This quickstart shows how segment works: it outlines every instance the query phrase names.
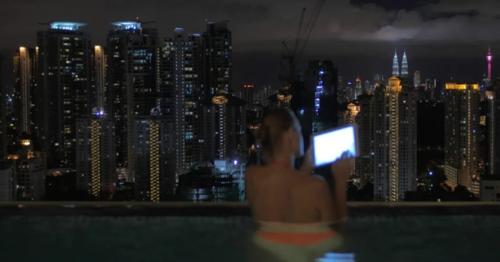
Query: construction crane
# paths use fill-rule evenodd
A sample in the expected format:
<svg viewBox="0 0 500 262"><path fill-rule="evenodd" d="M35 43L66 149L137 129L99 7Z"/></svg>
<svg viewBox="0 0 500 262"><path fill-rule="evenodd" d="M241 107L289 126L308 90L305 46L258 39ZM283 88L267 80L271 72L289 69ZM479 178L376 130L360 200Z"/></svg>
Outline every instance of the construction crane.
<svg viewBox="0 0 500 262"><path fill-rule="evenodd" d="M282 42L283 46L283 53L281 61L281 68L280 79L283 83L283 87L278 91L277 98L279 104L289 106L297 83L299 82L297 71L297 67L305 52L306 48L324 5L327 0L317 0L309 15L307 15L307 9L304 7L301 11L297 33L294 42L293 48L291 50L285 41Z"/></svg>

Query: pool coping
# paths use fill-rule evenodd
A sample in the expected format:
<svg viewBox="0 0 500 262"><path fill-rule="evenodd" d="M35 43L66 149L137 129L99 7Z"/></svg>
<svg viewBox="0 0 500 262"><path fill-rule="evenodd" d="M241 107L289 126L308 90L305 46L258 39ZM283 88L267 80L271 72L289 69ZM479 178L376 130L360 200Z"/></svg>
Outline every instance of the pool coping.
<svg viewBox="0 0 500 262"><path fill-rule="evenodd" d="M149 202L0 202L0 217L19 216L219 216L223 217L234 216L250 216L251 213L247 203L218 202L212 203L168 202L153 203ZM500 216L500 202L398 202L394 203L382 202L348 202L349 215L353 217L374 216L412 216L425 215L430 216L463 215L486 216Z"/></svg>

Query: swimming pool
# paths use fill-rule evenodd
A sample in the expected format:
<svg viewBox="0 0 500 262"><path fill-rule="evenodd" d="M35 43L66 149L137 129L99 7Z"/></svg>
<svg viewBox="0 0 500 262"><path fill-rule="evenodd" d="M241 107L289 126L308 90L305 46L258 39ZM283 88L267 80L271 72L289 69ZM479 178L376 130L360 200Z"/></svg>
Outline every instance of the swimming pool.
<svg viewBox="0 0 500 262"><path fill-rule="evenodd" d="M246 216L204 217L125 216L120 217L76 216L50 216L46 217L16 216L0 217L0 261L251 261L255 251L250 240L255 228L250 218ZM378 215L353 217L344 228L345 250L356 254L356 261L500 261L500 216L455 215L451 216L390 216Z"/></svg>

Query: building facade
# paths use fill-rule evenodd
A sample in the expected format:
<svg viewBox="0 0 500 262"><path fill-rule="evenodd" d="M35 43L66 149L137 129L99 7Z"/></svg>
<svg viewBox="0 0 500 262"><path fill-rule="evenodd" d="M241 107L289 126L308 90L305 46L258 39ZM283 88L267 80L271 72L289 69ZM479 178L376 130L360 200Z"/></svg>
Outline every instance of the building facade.
<svg viewBox="0 0 500 262"><path fill-rule="evenodd" d="M106 91L106 110L115 125L115 131L113 135L116 148L116 158L117 168L127 170L128 178L134 179L134 173L135 155L133 145L136 124L135 119L141 116L149 116L150 112L160 104L159 97L160 78L159 73L159 50L157 30L153 28L147 28L139 21L122 21L112 23L113 29L108 33L107 46L107 79L108 85Z"/></svg>
<svg viewBox="0 0 500 262"><path fill-rule="evenodd" d="M478 84L467 84L447 83L445 87L445 173L451 186L453 187L460 185L467 187L473 194L479 195L479 169L478 140L479 112L480 89Z"/></svg>
<svg viewBox="0 0 500 262"><path fill-rule="evenodd" d="M82 29L85 25L80 23L60 22L49 23L49 28L38 33L39 63L37 74L38 87L33 91L34 103L33 113L35 146L47 154L48 168L75 168L76 119L83 116L88 116L91 112L90 101L94 101L94 94L91 83L91 47L89 37Z"/></svg>
<svg viewBox="0 0 500 262"><path fill-rule="evenodd" d="M135 153L134 155L136 163L134 173L136 174L135 179L135 194L136 200L157 202L161 200L165 200L172 199L174 195L176 182L175 173L175 165L168 151L168 133L169 131L167 123L162 117L159 108L152 112L151 116L144 116L136 118L135 138L134 143Z"/></svg>
<svg viewBox="0 0 500 262"><path fill-rule="evenodd" d="M203 139L205 151L204 156L204 161L212 161L216 159L224 159L230 156L235 150L236 146L230 136L231 130L235 129L235 121L233 121L227 111L226 101L222 98L232 94L232 33L228 27L227 21L222 22L208 23L206 30L203 34L203 62L204 70L203 79L204 85L201 96L202 100L206 107L203 113Z"/></svg>
<svg viewBox="0 0 500 262"><path fill-rule="evenodd" d="M116 187L115 184L117 180L115 158L115 154L112 136L114 129L113 124L103 111L95 110L91 116L86 118L82 118L77 121L77 150L76 154L77 184L77 190L80 192L85 192L89 199L94 200L110 200Z"/></svg>
<svg viewBox="0 0 500 262"><path fill-rule="evenodd" d="M405 192L416 190L417 156L417 147L416 126L417 118L416 95L408 85L404 84L398 77L390 77L386 88L378 87L375 92L373 109L374 111L374 167L374 196L376 200L395 201L405 200Z"/></svg>
<svg viewBox="0 0 500 262"><path fill-rule="evenodd" d="M202 103L203 75L203 52L202 39L199 34L186 35L183 28L176 28L173 37L165 39L161 50L162 102L162 111L165 115L165 119L170 123L173 128L171 138L174 142L174 147L172 151L175 155L176 174L177 176L186 172L191 168L202 161L203 156L202 147L203 149L202 116L204 107Z"/></svg>

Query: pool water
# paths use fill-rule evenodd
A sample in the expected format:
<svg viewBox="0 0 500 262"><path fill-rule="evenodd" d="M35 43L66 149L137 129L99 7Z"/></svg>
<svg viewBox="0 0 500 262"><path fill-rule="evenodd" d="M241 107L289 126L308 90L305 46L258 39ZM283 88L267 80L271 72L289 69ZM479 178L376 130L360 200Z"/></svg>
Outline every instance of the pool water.
<svg viewBox="0 0 500 262"><path fill-rule="evenodd" d="M24 217L0 217L0 261L251 261L255 251L250 240L255 228L250 218L246 217L79 217ZM345 241L344 251L355 253L356 261L496 261L500 261L500 216L425 216L391 217L381 216L379 217L360 217L352 218L343 229Z"/></svg>

